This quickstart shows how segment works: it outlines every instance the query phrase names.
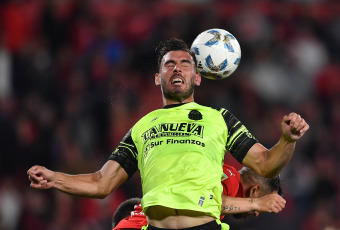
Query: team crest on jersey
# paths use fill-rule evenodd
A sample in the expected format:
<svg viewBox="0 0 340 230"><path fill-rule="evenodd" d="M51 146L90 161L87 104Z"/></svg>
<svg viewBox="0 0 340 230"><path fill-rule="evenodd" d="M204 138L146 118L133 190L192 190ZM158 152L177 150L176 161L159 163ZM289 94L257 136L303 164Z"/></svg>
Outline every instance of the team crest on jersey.
<svg viewBox="0 0 340 230"><path fill-rule="evenodd" d="M224 180L229 178L228 175L223 172L223 174L221 180L221 181L225 181Z"/></svg>
<svg viewBox="0 0 340 230"><path fill-rule="evenodd" d="M223 173L221 180L223 181L224 180L229 178L229 177L236 176L236 174L232 173L233 172L229 169L225 169L229 172L229 176L224 172Z"/></svg>
<svg viewBox="0 0 340 230"><path fill-rule="evenodd" d="M197 136L201 138L203 138L203 134L204 126L194 123L163 123L152 127L142 134L141 136L143 139L144 143L145 143L149 140L155 139L161 137L188 137L192 135Z"/></svg>
<svg viewBox="0 0 340 230"><path fill-rule="evenodd" d="M203 117L201 113L199 111L195 110L191 110L189 114L188 113L188 118L192 120L201 120Z"/></svg>

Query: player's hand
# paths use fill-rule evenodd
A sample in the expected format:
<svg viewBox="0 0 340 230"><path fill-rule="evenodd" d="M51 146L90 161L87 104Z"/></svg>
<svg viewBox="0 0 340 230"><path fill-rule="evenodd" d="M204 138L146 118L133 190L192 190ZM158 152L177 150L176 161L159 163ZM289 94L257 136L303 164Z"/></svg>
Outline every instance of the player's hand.
<svg viewBox="0 0 340 230"><path fill-rule="evenodd" d="M254 201L254 203L258 204L256 205L257 209L253 211L257 211L261 213L264 212L272 212L277 213L281 211L282 211L285 206L286 202L286 200L279 195L277 194L269 194L259 198L255 198Z"/></svg>
<svg viewBox="0 0 340 230"><path fill-rule="evenodd" d="M42 166L37 166L37 165L32 167L27 171L28 177L30 181L31 182L30 187L38 189L48 189L53 187L54 183L55 176L55 172L52 171Z"/></svg>
<svg viewBox="0 0 340 230"><path fill-rule="evenodd" d="M306 122L299 114L295 113L290 113L290 114L283 117L282 124L282 128L283 138L287 141L292 142L296 141L302 137L309 128L309 126Z"/></svg>

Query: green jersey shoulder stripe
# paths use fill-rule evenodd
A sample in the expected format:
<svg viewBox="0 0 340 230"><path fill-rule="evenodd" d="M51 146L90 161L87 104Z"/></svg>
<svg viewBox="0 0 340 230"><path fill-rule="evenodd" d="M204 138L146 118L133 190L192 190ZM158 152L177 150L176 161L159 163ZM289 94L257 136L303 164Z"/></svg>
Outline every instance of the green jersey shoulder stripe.
<svg viewBox="0 0 340 230"><path fill-rule="evenodd" d="M218 110L221 113L228 128L228 139L226 145L226 147L233 156L241 163L247 152L250 148L252 146L256 143L259 142L255 138L241 122L229 111L223 108Z"/></svg>
<svg viewBox="0 0 340 230"><path fill-rule="evenodd" d="M109 160L113 160L118 162L124 169L128 174L130 178L138 169L137 154L138 154L136 146L131 136L131 128L126 135L124 137L118 146L112 154L110 155Z"/></svg>

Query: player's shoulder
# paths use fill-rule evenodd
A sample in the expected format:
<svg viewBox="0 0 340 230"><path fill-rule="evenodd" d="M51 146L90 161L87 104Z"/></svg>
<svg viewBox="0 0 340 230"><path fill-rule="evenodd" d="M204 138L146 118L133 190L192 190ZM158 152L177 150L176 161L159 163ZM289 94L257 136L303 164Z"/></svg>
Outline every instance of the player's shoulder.
<svg viewBox="0 0 340 230"><path fill-rule="evenodd" d="M223 194L227 196L233 196L233 197L237 196L238 193L240 188L241 188L240 177L240 173L232 166L224 164L223 167L223 175L221 181L223 188Z"/></svg>
<svg viewBox="0 0 340 230"><path fill-rule="evenodd" d="M200 105L201 107L211 111L214 113L221 115L225 120L235 117L231 111L229 109L221 107L216 107L204 106Z"/></svg>
<svg viewBox="0 0 340 230"><path fill-rule="evenodd" d="M229 177L236 176L236 178L239 174L239 172L232 166L225 164L223 166L223 173L224 177L231 178Z"/></svg>
<svg viewBox="0 0 340 230"><path fill-rule="evenodd" d="M190 108L193 109L209 111L211 113L215 113L217 115L222 114L222 115L228 111L227 109L223 108L208 106L203 105L193 102L195 103L190 103Z"/></svg>
<svg viewBox="0 0 340 230"><path fill-rule="evenodd" d="M220 107L218 108L213 108L216 110L222 115L225 119L230 117L234 117L234 114L229 110L225 108L220 108Z"/></svg>
<svg viewBox="0 0 340 230"><path fill-rule="evenodd" d="M228 110L224 108L220 108L216 107L201 105L196 103L192 103L190 109L194 110L198 110L199 112L203 114L203 119L206 119L215 121L217 123L219 122L226 123L225 114L229 113L228 112Z"/></svg>
<svg viewBox="0 0 340 230"><path fill-rule="evenodd" d="M136 122L135 126L138 125L142 125L146 122L152 122L157 119L160 115L160 114L164 113L164 110L162 109L158 109L154 110L148 113L141 118Z"/></svg>

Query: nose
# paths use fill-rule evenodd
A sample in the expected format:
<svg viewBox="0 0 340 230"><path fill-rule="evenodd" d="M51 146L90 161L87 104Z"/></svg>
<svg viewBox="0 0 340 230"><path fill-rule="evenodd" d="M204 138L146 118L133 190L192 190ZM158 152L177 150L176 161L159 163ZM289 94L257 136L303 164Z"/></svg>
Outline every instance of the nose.
<svg viewBox="0 0 340 230"><path fill-rule="evenodd" d="M177 72L181 72L181 69L179 64L177 64L174 66L174 70L172 71Z"/></svg>

